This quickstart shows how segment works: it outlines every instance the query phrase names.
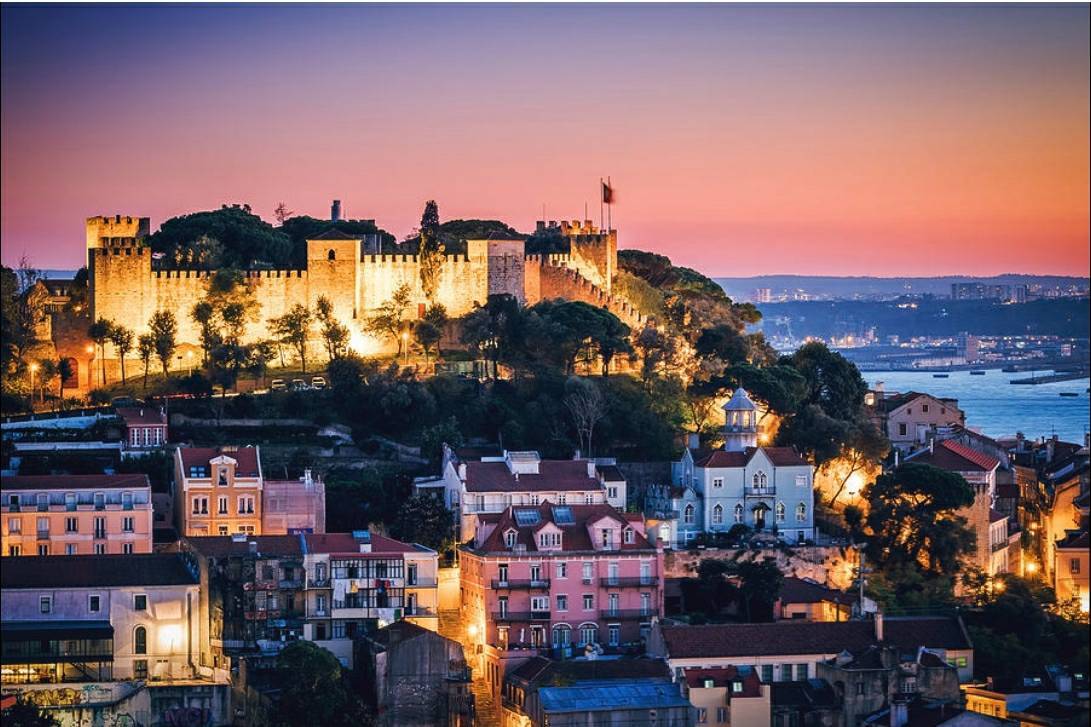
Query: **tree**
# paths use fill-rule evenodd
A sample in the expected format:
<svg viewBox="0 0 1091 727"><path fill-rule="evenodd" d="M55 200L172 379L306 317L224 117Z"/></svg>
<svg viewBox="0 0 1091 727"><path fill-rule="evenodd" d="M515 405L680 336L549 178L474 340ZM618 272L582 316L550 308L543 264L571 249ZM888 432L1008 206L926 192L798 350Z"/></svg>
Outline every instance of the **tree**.
<svg viewBox="0 0 1091 727"><path fill-rule="evenodd" d="M0 712L0 719L6 727L54 727L60 724L50 714L32 702L26 700L23 695L18 695L15 702Z"/></svg>
<svg viewBox="0 0 1091 727"><path fill-rule="evenodd" d="M328 360L332 361L341 356L346 352L350 334L348 328L340 323L335 317L331 301L325 296L321 296L317 299L315 316L321 327L321 335L326 346Z"/></svg>
<svg viewBox="0 0 1091 727"><path fill-rule="evenodd" d="M295 213L289 209L284 201L278 203L274 211L274 217L277 221L279 225L283 226L288 219Z"/></svg>
<svg viewBox="0 0 1091 727"><path fill-rule="evenodd" d="M399 510L392 533L400 540L417 543L438 550L445 550L451 545L453 520L451 513L447 508L441 498L428 494L417 494L405 501Z"/></svg>
<svg viewBox="0 0 1091 727"><path fill-rule="evenodd" d="M190 312L191 319L199 326L202 351L202 363L207 365L210 351L219 341L219 336L215 328L215 319L216 311L210 300L204 299L194 304Z"/></svg>
<svg viewBox="0 0 1091 727"><path fill-rule="evenodd" d="M278 727L305 727L311 725L324 725L328 727L343 727L371 723L364 715L364 708L358 697L346 687L345 680L339 661L331 652L309 641L299 640L291 642L277 654L276 671L281 687L273 717Z"/></svg>
<svg viewBox="0 0 1091 727"><path fill-rule="evenodd" d="M417 322L413 329L414 338L424 351L427 363L432 350L442 338L447 322L446 308L441 304L436 303L429 306L421 320Z"/></svg>
<svg viewBox="0 0 1091 727"><path fill-rule="evenodd" d="M59 389L58 396L63 400L63 394L65 382L69 380L74 376L76 372L71 359L62 357L56 361L56 368L59 384Z"/></svg>
<svg viewBox="0 0 1091 727"><path fill-rule="evenodd" d="M420 227L419 262L420 279L425 297L428 301L434 300L438 285L444 259L444 247L440 239L438 206L434 200L429 200L426 204L422 215Z"/></svg>
<svg viewBox="0 0 1091 727"><path fill-rule="evenodd" d="M155 354L161 364L164 376L168 376L170 360L176 348L177 322L175 316L171 311L162 310L155 312L149 322L149 331L152 337Z"/></svg>
<svg viewBox="0 0 1091 727"><path fill-rule="evenodd" d="M733 571L741 580L739 591L743 602L747 621L751 622L754 611L758 608L771 620L773 605L779 595L784 576L773 558L766 558L761 561L745 561L735 564Z"/></svg>
<svg viewBox="0 0 1091 727"><path fill-rule="evenodd" d="M100 382L104 387L106 382L105 365L105 355L104 348L105 344L110 338L113 328L112 324L109 320L100 317L89 326L87 333L89 339L95 344L99 351L100 363Z"/></svg>
<svg viewBox="0 0 1091 727"><path fill-rule="evenodd" d="M114 346L120 361L122 383L126 383L125 357L133 349L134 335L133 331L121 325L112 323L109 335L110 341Z"/></svg>
<svg viewBox="0 0 1091 727"><path fill-rule="evenodd" d="M394 291L391 298L383 302L376 311L374 315L367 319L365 326L367 331L381 338L386 337L395 340L398 347L397 352L399 356L403 353L402 335L405 315L409 308L411 299L411 290L408 284L403 284Z"/></svg>
<svg viewBox="0 0 1091 727"><path fill-rule="evenodd" d="M164 253L166 262L183 266L198 265L209 268L227 268L246 269L259 262L276 267L289 267L292 263L293 244L288 235L253 214L248 205L225 205L217 210L197 212L165 220L158 231L149 236L146 241L154 253Z"/></svg>
<svg viewBox="0 0 1091 727"><path fill-rule="evenodd" d="M477 356L485 359L492 364L492 377L496 379L498 363L501 359L510 360L512 351L521 339L524 321L524 313L515 297L509 294L494 294L489 296L485 306L477 306L469 313L462 317L460 339Z"/></svg>
<svg viewBox="0 0 1091 727"><path fill-rule="evenodd" d="M2 316L3 328L2 345L5 376L1 379L6 385L10 383L9 374L24 373L27 362L26 357L37 341L37 333L45 315L44 302L41 296L32 294L32 289L41 277L40 272L32 268L24 256L16 270L3 267L3 305Z"/></svg>
<svg viewBox="0 0 1091 727"><path fill-rule="evenodd" d="M57 368L54 359L40 359L37 363L37 382L38 386L41 390L41 399L44 405L45 393L53 379L57 377Z"/></svg>
<svg viewBox="0 0 1091 727"><path fill-rule="evenodd" d="M650 323L636 336L635 347L640 354L641 366L640 373L642 381L647 385L656 376L663 367L669 365L674 359L676 352L675 342L672 338L654 325Z"/></svg>
<svg viewBox="0 0 1091 727"><path fill-rule="evenodd" d="M270 320L270 327L279 342L295 349L298 355L303 372L306 373L307 342L310 334L312 315L308 308L300 304L296 304L285 314Z"/></svg>
<svg viewBox="0 0 1091 727"><path fill-rule="evenodd" d="M592 381L573 376L566 382L564 402L569 411L578 434L581 448L587 457L592 457L593 434L596 425L606 415L607 403L598 385Z"/></svg>
<svg viewBox="0 0 1091 727"><path fill-rule="evenodd" d="M976 538L957 511L974 503L974 491L960 475L922 464L906 463L893 472L882 475L864 489L863 496L868 505L867 523L872 533L869 545L869 554L880 566L917 564L930 576L950 576L959 570L961 557L973 551Z"/></svg>
<svg viewBox="0 0 1091 727"><path fill-rule="evenodd" d="M143 389L147 389L147 380L150 361L156 351L156 345L155 338L152 333L145 333L138 336L137 347L137 351L143 365L144 371Z"/></svg>
<svg viewBox="0 0 1091 727"><path fill-rule="evenodd" d="M608 376L611 362L619 355L627 355L632 353L634 349L630 341L631 331L628 325L624 323L615 315L604 309L600 309L607 315L601 316L601 329L598 333L596 340L602 367L601 372L604 377Z"/></svg>
<svg viewBox="0 0 1091 727"><path fill-rule="evenodd" d="M443 454L443 444L456 448L463 445L463 437L457 419L453 416L437 424L424 428L421 435L421 443L420 450L422 456L428 459L430 470L435 471L439 469Z"/></svg>

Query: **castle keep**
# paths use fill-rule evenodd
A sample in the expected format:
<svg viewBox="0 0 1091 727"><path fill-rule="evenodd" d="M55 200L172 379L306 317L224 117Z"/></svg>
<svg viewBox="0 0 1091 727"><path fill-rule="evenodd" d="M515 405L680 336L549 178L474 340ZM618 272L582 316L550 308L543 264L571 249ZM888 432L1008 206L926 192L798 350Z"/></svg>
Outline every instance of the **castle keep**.
<svg viewBox="0 0 1091 727"><path fill-rule="evenodd" d="M494 294L510 294L526 305L553 298L583 301L608 308L632 327L642 323L641 317L627 302L611 295L612 280L617 268L617 231L600 231L589 221L560 222L560 230L571 246L568 254L526 255L524 239L468 239L466 254L445 256L434 301L426 300L420 281L420 264L415 254L370 254L362 239L332 229L306 241L306 266L302 269L258 269L246 271L245 282L260 305L260 320L251 324L247 332L252 339L268 337L267 320L282 315L298 303L313 310L319 297L330 299L337 317L352 333L352 347L364 354L381 350L383 344L364 333L364 322L405 283L412 292L412 317L421 314L429 303L441 303L451 317L462 316ZM193 305L204 297L215 270L161 268L144 242L150 231L149 219L119 216L88 218L86 226L91 309L92 319L104 318L127 326L139 334L146 331L149 319L158 310L172 311L177 319L179 344L199 345L199 330L189 315Z"/></svg>

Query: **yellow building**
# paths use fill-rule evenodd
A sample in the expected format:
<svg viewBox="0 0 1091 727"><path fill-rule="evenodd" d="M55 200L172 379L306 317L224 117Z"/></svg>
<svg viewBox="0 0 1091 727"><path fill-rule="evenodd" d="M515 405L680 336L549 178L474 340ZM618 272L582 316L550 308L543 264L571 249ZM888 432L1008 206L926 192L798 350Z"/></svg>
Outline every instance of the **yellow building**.
<svg viewBox="0 0 1091 727"><path fill-rule="evenodd" d="M683 670L683 693L697 710L697 724L702 725L732 725L751 727L769 727L771 720L771 685L762 683L754 669L747 666L729 666L716 668L688 668Z"/></svg>
<svg viewBox="0 0 1091 727"><path fill-rule="evenodd" d="M1058 601L1063 603L1073 599L1077 599L1081 609L1086 614L1089 609L1089 532L1085 529L1067 531L1066 537L1055 542L1055 561L1054 565L1055 589Z"/></svg>
<svg viewBox="0 0 1091 727"><path fill-rule="evenodd" d="M175 511L179 533L187 537L234 534L239 533L262 535L262 496L263 482L258 447L232 447L210 448L180 447L175 454Z"/></svg>
<svg viewBox="0 0 1091 727"><path fill-rule="evenodd" d="M153 518L150 482L145 474L124 474L120 475L57 475L4 477L0 482L2 497L2 551L5 556L134 554L152 552L153 534Z"/></svg>

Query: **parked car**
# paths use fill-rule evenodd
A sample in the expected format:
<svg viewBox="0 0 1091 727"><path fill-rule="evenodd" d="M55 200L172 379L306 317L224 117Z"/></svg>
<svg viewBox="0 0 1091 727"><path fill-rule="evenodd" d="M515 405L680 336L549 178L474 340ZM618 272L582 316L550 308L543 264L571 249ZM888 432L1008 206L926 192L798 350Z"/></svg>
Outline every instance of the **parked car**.
<svg viewBox="0 0 1091 727"><path fill-rule="evenodd" d="M325 389L327 385L326 379L322 376L316 375L311 378L311 387L315 389Z"/></svg>
<svg viewBox="0 0 1091 727"><path fill-rule="evenodd" d="M269 389L272 391L283 391L287 389L286 383L283 379L274 379L270 382Z"/></svg>
<svg viewBox="0 0 1091 727"><path fill-rule="evenodd" d="M302 391L306 390L310 388L304 380L300 378L292 379L290 389L293 391Z"/></svg>

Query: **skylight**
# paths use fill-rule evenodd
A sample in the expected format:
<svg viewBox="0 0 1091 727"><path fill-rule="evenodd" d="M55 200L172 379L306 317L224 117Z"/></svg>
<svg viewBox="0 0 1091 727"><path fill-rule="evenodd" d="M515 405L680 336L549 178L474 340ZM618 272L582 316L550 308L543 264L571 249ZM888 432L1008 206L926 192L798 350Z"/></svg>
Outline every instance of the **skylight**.
<svg viewBox="0 0 1091 727"><path fill-rule="evenodd" d="M556 525L570 525L574 524L574 519L572 509L567 506L553 506L553 519Z"/></svg>
<svg viewBox="0 0 1091 727"><path fill-rule="evenodd" d="M537 525L540 521L540 516L538 511L534 509L515 509L514 514L517 524L522 527Z"/></svg>

